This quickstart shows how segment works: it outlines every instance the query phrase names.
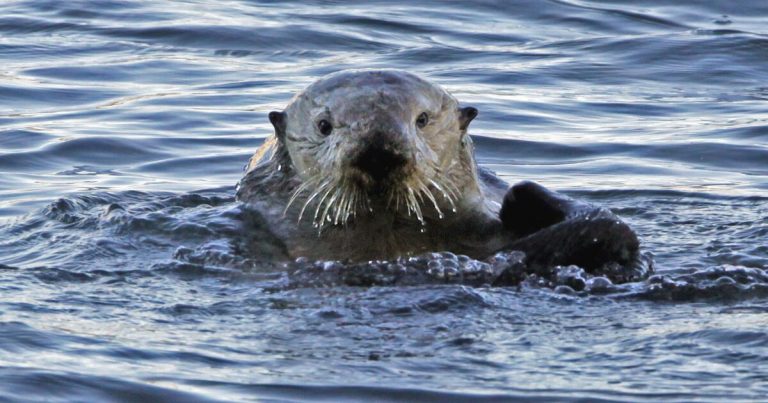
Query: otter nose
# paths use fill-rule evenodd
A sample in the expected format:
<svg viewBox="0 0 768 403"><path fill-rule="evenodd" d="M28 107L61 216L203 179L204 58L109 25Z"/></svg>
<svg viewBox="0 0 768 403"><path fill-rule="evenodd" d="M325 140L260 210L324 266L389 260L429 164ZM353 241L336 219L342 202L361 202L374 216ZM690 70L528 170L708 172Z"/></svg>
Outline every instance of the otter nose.
<svg viewBox="0 0 768 403"><path fill-rule="evenodd" d="M404 166L407 162L406 158L398 148L393 144L389 142L380 140L382 136L375 136L373 141L357 156L353 162L354 166L370 175L374 181L381 181L387 178L391 173Z"/></svg>

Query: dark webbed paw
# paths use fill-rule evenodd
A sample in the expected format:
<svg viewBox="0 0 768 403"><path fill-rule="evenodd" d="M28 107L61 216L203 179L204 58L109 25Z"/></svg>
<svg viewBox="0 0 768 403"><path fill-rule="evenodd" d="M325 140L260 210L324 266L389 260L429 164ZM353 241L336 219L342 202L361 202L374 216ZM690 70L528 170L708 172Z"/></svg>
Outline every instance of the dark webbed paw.
<svg viewBox="0 0 768 403"><path fill-rule="evenodd" d="M563 196L550 191L537 183L529 181L525 181L516 184L508 191L504 198L500 213L500 217L505 228L511 231L519 237L523 237L565 220L567 216L571 200Z"/></svg>
<svg viewBox="0 0 768 403"><path fill-rule="evenodd" d="M500 213L500 217L505 228L514 233L517 238L508 245L509 249L523 251L527 254L526 263L533 266L576 265L592 271L597 270L607 264L614 263L624 266L631 266L639 255L639 242L633 230L610 211L604 208L570 198L549 190L538 184L526 181L514 185L505 196Z"/></svg>

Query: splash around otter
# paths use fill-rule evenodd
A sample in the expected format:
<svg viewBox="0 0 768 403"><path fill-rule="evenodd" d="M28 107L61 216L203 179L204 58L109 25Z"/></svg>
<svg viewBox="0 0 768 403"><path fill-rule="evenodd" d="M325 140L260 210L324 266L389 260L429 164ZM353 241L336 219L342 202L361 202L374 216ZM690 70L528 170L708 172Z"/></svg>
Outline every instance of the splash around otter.
<svg viewBox="0 0 768 403"><path fill-rule="evenodd" d="M526 252L530 264L577 264L591 268L613 263L625 265L638 260L639 243L633 231L609 211L557 194L529 181L511 187L488 170L477 166L468 126L478 114L477 108L462 105L443 88L410 73L394 70L343 71L320 79L293 97L284 111L268 114L275 132L254 155L238 188L237 196L268 228L288 258L306 257L311 259L365 261L394 258L444 250L482 259L502 250L515 249Z"/></svg>

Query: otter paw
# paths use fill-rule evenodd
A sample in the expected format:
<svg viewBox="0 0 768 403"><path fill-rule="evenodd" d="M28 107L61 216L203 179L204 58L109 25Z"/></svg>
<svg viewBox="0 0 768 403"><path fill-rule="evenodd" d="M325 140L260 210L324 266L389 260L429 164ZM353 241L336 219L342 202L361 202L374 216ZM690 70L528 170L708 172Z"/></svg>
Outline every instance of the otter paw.
<svg viewBox="0 0 768 403"><path fill-rule="evenodd" d="M567 213L568 199L564 196L555 193L534 182L526 181L514 185L505 195L500 212L500 218L505 228L513 232L519 237L523 237L565 220Z"/></svg>

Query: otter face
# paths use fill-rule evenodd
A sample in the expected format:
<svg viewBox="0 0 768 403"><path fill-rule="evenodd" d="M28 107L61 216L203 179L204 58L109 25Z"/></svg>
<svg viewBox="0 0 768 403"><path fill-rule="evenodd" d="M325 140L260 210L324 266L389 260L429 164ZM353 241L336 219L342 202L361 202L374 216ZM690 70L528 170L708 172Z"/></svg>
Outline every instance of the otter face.
<svg viewBox="0 0 768 403"><path fill-rule="evenodd" d="M287 151L295 172L304 181L294 198L301 192L309 191L304 208L312 201L316 202L315 224L319 226L326 222L343 223L363 209L382 205L394 211L403 209L423 222L422 205L425 201L441 216L447 205L453 205L463 183L456 183L450 173L473 162L470 142L465 130L478 111L472 107L460 108L456 99L441 88L409 73L397 71L356 71L338 73L319 80L295 97L282 114L270 115L281 143Z"/></svg>

